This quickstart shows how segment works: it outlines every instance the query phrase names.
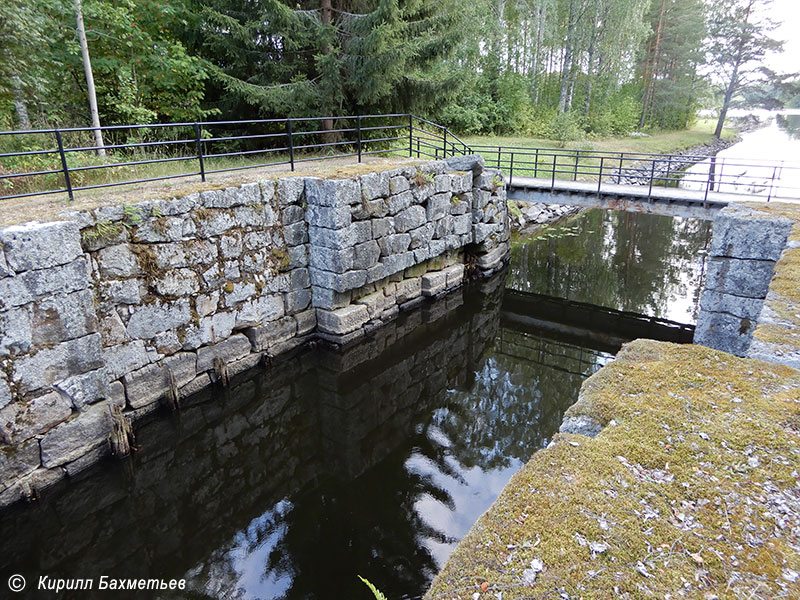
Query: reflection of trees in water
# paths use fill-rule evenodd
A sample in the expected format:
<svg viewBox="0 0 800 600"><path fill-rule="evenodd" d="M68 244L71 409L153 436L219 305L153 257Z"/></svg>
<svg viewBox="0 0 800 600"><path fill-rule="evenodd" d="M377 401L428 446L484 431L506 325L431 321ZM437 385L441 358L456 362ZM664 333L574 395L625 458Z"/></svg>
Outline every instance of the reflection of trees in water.
<svg viewBox="0 0 800 600"><path fill-rule="evenodd" d="M791 139L800 139L800 115L776 115L776 122L779 128L787 134Z"/></svg>
<svg viewBox="0 0 800 600"><path fill-rule="evenodd" d="M707 245L710 235L710 223L700 220L665 217L616 211L591 210L576 218L572 223L577 224L580 232L577 236L562 237L554 236L513 247L514 258L507 286L524 291L531 291L628 311L662 317L668 316L669 307L678 299L687 297L696 303L703 274L701 252Z"/></svg>

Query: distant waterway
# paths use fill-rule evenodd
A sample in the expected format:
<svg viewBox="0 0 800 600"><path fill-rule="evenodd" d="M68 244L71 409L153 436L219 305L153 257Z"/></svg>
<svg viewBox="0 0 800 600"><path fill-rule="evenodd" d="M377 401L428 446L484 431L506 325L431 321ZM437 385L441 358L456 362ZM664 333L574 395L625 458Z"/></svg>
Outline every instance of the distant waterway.
<svg viewBox="0 0 800 600"><path fill-rule="evenodd" d="M713 160L713 170L717 182L714 189L721 192L741 193L765 199L769 196L800 198L800 111L783 111L779 113L765 113L769 121L766 126L741 135L741 141L719 152ZM693 177L704 182L708 175L712 160L708 159L687 169L685 180L680 186L689 189L705 189L705 184L690 182Z"/></svg>
<svg viewBox="0 0 800 600"><path fill-rule="evenodd" d="M353 347L340 352L320 347L235 378L230 387L211 389L186 402L178 414L161 413L137 430L138 452L127 461L109 461L46 493L42 500L0 514L0 572L5 580L15 572L34 582L38 576L185 579L194 598L233 599L369 599L371 594L356 577L365 576L391 598L417 598L477 518L489 507L513 473L552 438L584 379L613 358L613 353L551 334L521 330L503 318L503 298L506 287L691 323L694 319L711 226L703 221L588 210L537 238L521 238L514 243L510 268L490 280L478 282L408 313Z"/></svg>

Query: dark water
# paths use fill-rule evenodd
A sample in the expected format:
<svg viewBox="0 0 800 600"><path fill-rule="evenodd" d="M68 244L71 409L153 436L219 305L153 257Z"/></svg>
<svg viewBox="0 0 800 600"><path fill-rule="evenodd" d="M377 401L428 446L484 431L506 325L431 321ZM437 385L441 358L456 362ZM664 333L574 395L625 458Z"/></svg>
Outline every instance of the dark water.
<svg viewBox="0 0 800 600"><path fill-rule="evenodd" d="M228 389L211 390L191 400L178 415L161 415L138 430L139 452L128 461L103 464L77 482L59 486L34 505L17 507L0 516L0 587L12 572L24 574L30 583L43 573L52 577L130 577L187 578L192 598L370 599L371 594L356 577L366 576L391 598L420 596L457 542L498 494L511 475L552 437L584 378L613 358L605 352L516 329L503 319L502 301L505 285L654 315L690 318L701 268L696 252L707 244L708 227L695 222L636 215L590 212L562 228L558 237L516 244L510 270L408 313L367 340L341 353L321 348L237 378ZM86 591L63 597L87 598Z"/></svg>

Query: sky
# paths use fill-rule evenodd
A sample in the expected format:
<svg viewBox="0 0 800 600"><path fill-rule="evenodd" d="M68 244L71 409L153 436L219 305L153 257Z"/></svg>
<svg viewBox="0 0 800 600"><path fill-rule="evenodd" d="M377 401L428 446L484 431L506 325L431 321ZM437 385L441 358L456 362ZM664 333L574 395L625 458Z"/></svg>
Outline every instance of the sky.
<svg viewBox="0 0 800 600"><path fill-rule="evenodd" d="M767 66L779 72L792 73L800 71L800 30L800 0L773 0L773 4L769 10L769 14L774 21L781 23L780 27L772 35L777 39L785 41L783 54L769 56L765 58Z"/></svg>

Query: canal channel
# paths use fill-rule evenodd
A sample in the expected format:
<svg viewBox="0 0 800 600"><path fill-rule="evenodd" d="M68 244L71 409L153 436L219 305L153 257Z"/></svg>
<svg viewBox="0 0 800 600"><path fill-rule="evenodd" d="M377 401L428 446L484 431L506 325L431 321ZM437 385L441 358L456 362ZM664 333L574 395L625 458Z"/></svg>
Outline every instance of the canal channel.
<svg viewBox="0 0 800 600"><path fill-rule="evenodd" d="M22 573L30 582L43 573L53 577L186 578L191 598L330 599L371 597L357 576L367 577L390 598L418 598L471 524L489 507L513 473L554 436L566 408L576 400L582 381L613 358L614 350L549 334L517 329L502 316L505 289L544 295L693 324L695 319L711 225L698 220L592 210L532 237L514 240L510 267L491 279L473 283L405 314L363 341L341 352L321 346L236 378L229 387L212 389L188 400L177 414L161 413L137 429L138 452L126 461L109 461L54 489L32 504L14 507L0 515L0 573Z"/></svg>

